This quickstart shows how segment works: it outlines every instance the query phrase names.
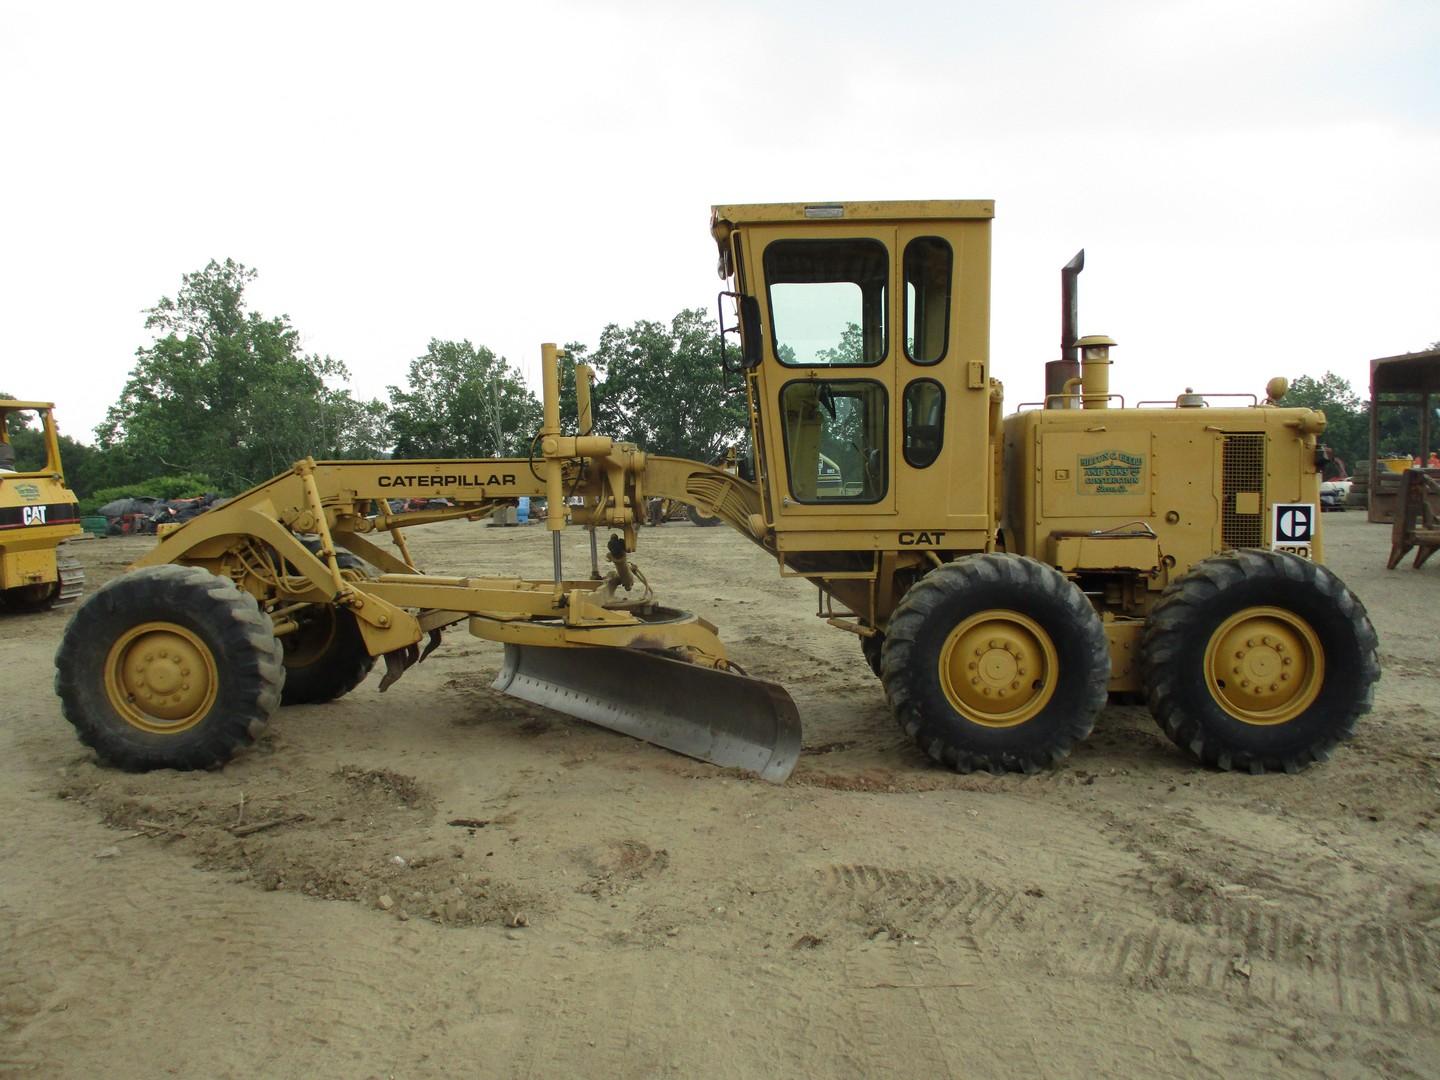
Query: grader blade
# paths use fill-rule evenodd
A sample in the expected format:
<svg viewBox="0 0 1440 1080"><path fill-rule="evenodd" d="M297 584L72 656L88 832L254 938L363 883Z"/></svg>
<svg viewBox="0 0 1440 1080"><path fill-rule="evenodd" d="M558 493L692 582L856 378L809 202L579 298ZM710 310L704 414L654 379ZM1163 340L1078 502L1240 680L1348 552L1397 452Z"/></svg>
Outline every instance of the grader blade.
<svg viewBox="0 0 1440 1080"><path fill-rule="evenodd" d="M774 683L680 661L654 653L622 648L520 646L506 643L503 667L492 688L705 762L752 772L771 782L782 783L794 768L801 746L801 728L795 704L783 688Z"/></svg>

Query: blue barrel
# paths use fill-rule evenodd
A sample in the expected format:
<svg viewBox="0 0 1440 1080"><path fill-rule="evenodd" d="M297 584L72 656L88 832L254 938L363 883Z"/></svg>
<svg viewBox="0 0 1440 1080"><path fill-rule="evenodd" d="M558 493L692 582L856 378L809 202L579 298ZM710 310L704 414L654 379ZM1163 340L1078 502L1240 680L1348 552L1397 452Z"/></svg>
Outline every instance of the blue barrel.
<svg viewBox="0 0 1440 1080"><path fill-rule="evenodd" d="M518 501L517 516L517 522L520 524L528 524L530 501L530 497L520 497Z"/></svg>

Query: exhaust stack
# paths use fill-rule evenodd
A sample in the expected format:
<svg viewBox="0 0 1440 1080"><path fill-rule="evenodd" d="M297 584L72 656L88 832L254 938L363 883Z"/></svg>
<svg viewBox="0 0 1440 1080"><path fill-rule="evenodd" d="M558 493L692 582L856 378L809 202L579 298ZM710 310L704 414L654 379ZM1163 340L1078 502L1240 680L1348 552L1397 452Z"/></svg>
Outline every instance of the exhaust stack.
<svg viewBox="0 0 1440 1080"><path fill-rule="evenodd" d="M1076 408L1076 400L1062 396L1073 392L1081 373L1077 345L1078 311L1078 276L1084 267L1084 252L1082 248L1061 270L1062 284L1061 295L1061 359L1047 362L1045 377L1045 403L1047 408Z"/></svg>

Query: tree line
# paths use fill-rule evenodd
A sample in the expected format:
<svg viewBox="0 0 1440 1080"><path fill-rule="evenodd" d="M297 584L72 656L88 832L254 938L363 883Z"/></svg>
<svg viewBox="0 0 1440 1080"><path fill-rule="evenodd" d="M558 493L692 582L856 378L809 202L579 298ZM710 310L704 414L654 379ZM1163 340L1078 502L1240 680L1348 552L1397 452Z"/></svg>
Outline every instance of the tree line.
<svg viewBox="0 0 1440 1080"><path fill-rule="evenodd" d="M228 258L182 277L180 289L145 312L145 327L154 339L138 348L124 388L95 431L95 445L60 437L67 482L88 502L138 490L171 498L208 489L230 494L267 479L306 455L322 459L524 456L541 424L541 403L513 365L484 345L435 338L408 366L404 383L387 386L387 400L356 398L343 361L302 351L299 334L286 315L266 316L249 308L245 294L257 272ZM595 347L568 342L562 368L562 415L570 426L575 415L574 366L582 360L596 370L594 429L656 453L713 461L745 435L744 391L719 366L716 322L700 309L684 309L667 322L645 320L605 326ZM1346 380L1330 372L1294 378L1284 404L1324 409L1329 423L1323 440L1352 468L1369 454L1369 409ZM1393 409L1381 416L1381 451L1419 440L1414 416ZM11 418L17 450L40 435ZM843 340L834 352L854 351L856 342Z"/></svg>
<svg viewBox="0 0 1440 1080"><path fill-rule="evenodd" d="M206 490L232 493L266 480L306 455L321 459L524 456L541 425L543 407L516 367L484 345L435 338L408 366L403 384L387 386L387 400L358 398L349 387L350 373L341 360L302 351L299 334L286 315L270 317L250 309L245 295L257 272L228 258L182 277L180 289L145 312L145 326L154 339L140 347L119 397L96 430L94 446L62 435L61 450L68 483L87 502L145 487L174 496ZM712 460L742 436L747 421L743 393L735 379L726 380L718 363L715 321L699 309L685 309L666 322L643 320L628 326L608 325L593 349L579 341L566 345L562 410L573 427L575 363L584 360L598 373L592 396L596 429L656 452ZM39 439L39 432L17 429L17 439Z"/></svg>

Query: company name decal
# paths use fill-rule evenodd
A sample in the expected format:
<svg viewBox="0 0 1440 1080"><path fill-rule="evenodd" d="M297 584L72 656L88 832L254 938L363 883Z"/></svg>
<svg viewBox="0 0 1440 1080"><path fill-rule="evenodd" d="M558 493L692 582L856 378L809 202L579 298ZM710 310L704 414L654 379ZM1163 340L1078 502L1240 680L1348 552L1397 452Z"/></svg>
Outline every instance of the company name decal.
<svg viewBox="0 0 1440 1080"><path fill-rule="evenodd" d="M397 474L389 476L381 476L378 481L378 486L382 488L445 487L482 487L515 486L517 482L515 474L494 474L484 477L479 474L417 474L411 475Z"/></svg>
<svg viewBox="0 0 1440 1080"><path fill-rule="evenodd" d="M1141 487L1144 462L1143 456L1129 454L1118 450L1108 450L1089 455L1081 456L1079 460L1080 470L1078 484L1081 494L1127 494Z"/></svg>

